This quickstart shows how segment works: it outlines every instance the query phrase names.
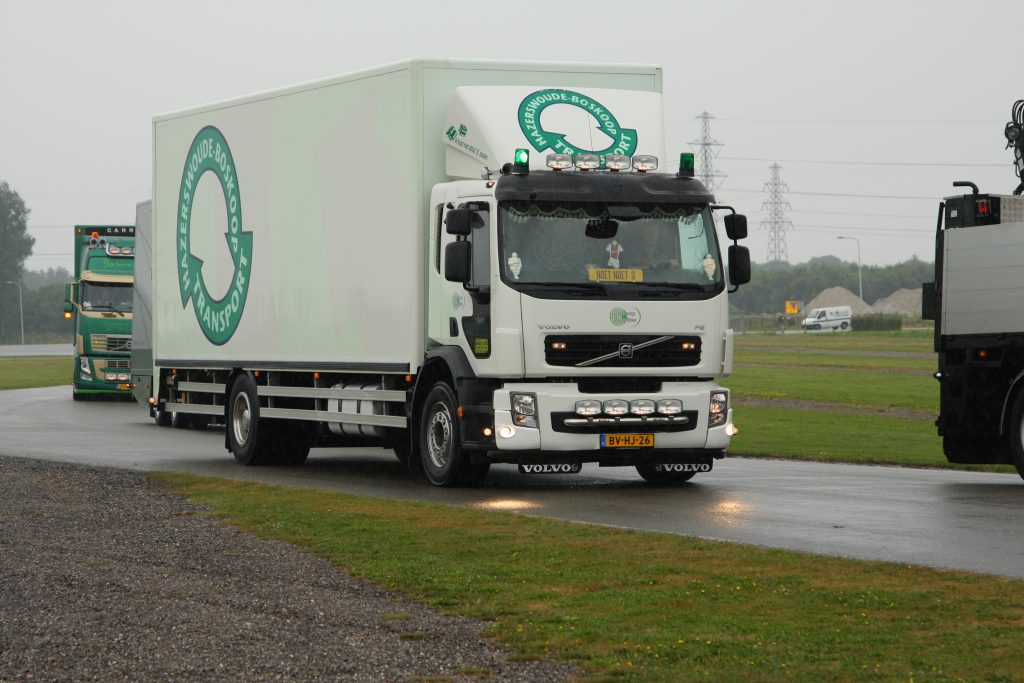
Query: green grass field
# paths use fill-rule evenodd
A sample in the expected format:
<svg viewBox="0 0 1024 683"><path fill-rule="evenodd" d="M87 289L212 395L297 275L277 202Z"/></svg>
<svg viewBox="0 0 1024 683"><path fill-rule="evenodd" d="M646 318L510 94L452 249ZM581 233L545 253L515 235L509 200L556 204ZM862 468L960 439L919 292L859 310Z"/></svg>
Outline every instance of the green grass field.
<svg viewBox="0 0 1024 683"><path fill-rule="evenodd" d="M491 635L509 644L521 658L554 657L580 666L585 681L894 680L910 681L1021 680L1021 637L1024 632L1024 582L908 566L837 559L660 534L634 532L499 513L203 478L182 474L156 475L238 527L305 547L350 572L446 612L488 620Z"/></svg>
<svg viewBox="0 0 1024 683"><path fill-rule="evenodd" d="M14 357L0 359L0 390L42 387L69 384L71 380L72 361L71 357Z"/></svg>

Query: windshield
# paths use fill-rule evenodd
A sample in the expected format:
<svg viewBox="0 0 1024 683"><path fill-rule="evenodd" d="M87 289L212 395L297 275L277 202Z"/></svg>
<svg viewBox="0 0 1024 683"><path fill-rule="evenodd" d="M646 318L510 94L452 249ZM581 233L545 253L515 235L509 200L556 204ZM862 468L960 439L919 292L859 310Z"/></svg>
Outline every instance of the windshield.
<svg viewBox="0 0 1024 683"><path fill-rule="evenodd" d="M707 205L680 205L638 206L512 201L501 204L499 224L500 258L503 280L513 286L534 284L588 286L604 291L607 285L636 290L651 289L650 285L681 290L710 292L722 289L722 271L711 213Z"/></svg>
<svg viewBox="0 0 1024 683"><path fill-rule="evenodd" d="M133 291L131 284L96 283L85 281L82 284L81 306L84 311L96 310L106 310L120 312L131 312Z"/></svg>

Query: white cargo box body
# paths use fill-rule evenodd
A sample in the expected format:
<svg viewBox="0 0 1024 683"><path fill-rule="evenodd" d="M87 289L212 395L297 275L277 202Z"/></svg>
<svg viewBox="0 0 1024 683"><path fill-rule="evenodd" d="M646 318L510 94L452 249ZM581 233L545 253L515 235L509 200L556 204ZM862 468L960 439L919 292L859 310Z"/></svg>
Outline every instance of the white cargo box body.
<svg viewBox="0 0 1024 683"><path fill-rule="evenodd" d="M154 118L153 267L153 352L158 366L360 369L385 372L414 372L423 359L425 342L425 272L430 188L445 180L445 116L458 86L561 86L661 92L661 72L657 67L527 63L413 61ZM488 165L493 169L510 158L501 158Z"/></svg>
<svg viewBox="0 0 1024 683"><path fill-rule="evenodd" d="M1014 334L1024 333L1024 197L1002 196L1002 223L944 230L941 329L941 335Z"/></svg>

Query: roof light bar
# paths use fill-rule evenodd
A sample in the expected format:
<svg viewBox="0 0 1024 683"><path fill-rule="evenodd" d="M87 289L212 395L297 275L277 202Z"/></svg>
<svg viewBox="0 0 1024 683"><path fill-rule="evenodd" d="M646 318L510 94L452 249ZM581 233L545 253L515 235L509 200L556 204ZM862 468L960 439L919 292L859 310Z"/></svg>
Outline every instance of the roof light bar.
<svg viewBox="0 0 1024 683"><path fill-rule="evenodd" d="M610 154L605 156L605 167L611 171L618 171L629 170L631 161L629 156L616 154Z"/></svg>
<svg viewBox="0 0 1024 683"><path fill-rule="evenodd" d="M658 157L651 155L637 155L632 158L632 166L634 170L641 173L649 171L655 171L658 167Z"/></svg>
<svg viewBox="0 0 1024 683"><path fill-rule="evenodd" d="M546 160L546 166L554 170L562 170L572 168L573 162L571 155L565 154L557 153L547 155Z"/></svg>
<svg viewBox="0 0 1024 683"><path fill-rule="evenodd" d="M601 164L601 159L599 155L593 154L579 154L575 156L574 160L576 168L582 171L597 170Z"/></svg>

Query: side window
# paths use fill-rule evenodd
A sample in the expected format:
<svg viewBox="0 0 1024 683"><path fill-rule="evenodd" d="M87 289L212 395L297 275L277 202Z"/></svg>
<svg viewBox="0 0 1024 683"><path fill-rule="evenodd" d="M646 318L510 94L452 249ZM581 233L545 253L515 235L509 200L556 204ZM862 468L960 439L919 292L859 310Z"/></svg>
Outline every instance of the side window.
<svg viewBox="0 0 1024 683"><path fill-rule="evenodd" d="M443 222L442 218L444 206L443 204L438 204L435 209L435 213L434 217L435 221L434 227L435 249L435 269L437 273L441 273L441 260L442 240Z"/></svg>
<svg viewBox="0 0 1024 683"><path fill-rule="evenodd" d="M473 221L473 227L470 237L472 244L471 258L472 270L472 278L471 285L477 287L488 287L490 283L490 248L489 211L485 208L474 211L477 217Z"/></svg>

